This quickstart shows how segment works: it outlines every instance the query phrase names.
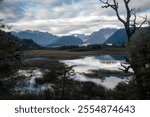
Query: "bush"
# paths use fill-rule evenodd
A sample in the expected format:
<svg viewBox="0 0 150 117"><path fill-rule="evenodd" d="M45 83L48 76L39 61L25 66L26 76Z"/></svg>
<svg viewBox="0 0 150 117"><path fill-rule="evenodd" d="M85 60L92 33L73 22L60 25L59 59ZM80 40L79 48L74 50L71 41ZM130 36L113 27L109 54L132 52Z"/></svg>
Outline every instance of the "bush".
<svg viewBox="0 0 150 117"><path fill-rule="evenodd" d="M134 71L135 75L135 79L137 84L136 86L138 90L139 99L150 99L150 28L145 28L143 29L139 29L131 38L131 42L129 44L129 50L131 54L131 63L130 61L131 66Z"/></svg>

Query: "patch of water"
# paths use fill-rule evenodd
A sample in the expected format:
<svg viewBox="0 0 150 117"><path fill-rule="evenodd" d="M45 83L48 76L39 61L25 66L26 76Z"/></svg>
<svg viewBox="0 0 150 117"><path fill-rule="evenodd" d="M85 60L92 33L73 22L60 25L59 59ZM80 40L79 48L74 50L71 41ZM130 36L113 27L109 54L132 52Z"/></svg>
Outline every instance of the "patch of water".
<svg viewBox="0 0 150 117"><path fill-rule="evenodd" d="M29 91L34 91L39 92L47 89L51 89L52 84L51 83L47 83L42 85L36 85L35 79L40 78L44 77L43 76L43 72L39 69L36 69L32 70L20 70L18 71L18 75L23 76L24 76L28 79L27 84L26 86L19 88L18 86L17 89L23 91L23 92L27 91L31 92Z"/></svg>
<svg viewBox="0 0 150 117"><path fill-rule="evenodd" d="M35 69L37 70L19 70L18 73L20 75L22 75L31 79L28 81L32 84L35 84L35 79L38 78L42 78L43 74L39 69Z"/></svg>
<svg viewBox="0 0 150 117"><path fill-rule="evenodd" d="M86 82L88 81L93 82L98 85L101 85L109 89L113 89L119 82L123 82L127 81L128 78L127 77L121 78L113 76L105 77L104 76L104 80L103 80L96 78L89 78L83 75L83 73L91 73L93 69L94 70L98 70L99 69L113 71L121 71L117 68L122 68L121 65L121 63L125 63L122 56L120 58L119 56L111 57L113 56L107 55L104 55L100 56L90 56L78 59L70 60L64 60L60 61L70 66L76 66L72 68L74 69L76 74L74 78L75 80L79 81ZM127 66L130 64L124 64ZM130 72L133 72L131 68ZM116 61L115 57L118 59Z"/></svg>
<svg viewBox="0 0 150 117"><path fill-rule="evenodd" d="M118 83L128 81L128 79L130 78L126 77L124 79L117 77L113 76L105 77L104 81L103 79L93 78L89 78L81 74L77 73L74 78L74 80L80 81L83 82L92 82L98 85L101 85L108 89L112 89L115 88L115 87Z"/></svg>
<svg viewBox="0 0 150 117"><path fill-rule="evenodd" d="M69 66L75 66L74 68L75 72L82 73L91 73L91 70L96 70L101 69L106 70L121 71L117 68L122 68L121 65L122 62L126 62L122 60L116 60L110 56L108 54L107 56L103 56L95 57L94 56L82 58L73 60L66 60L60 61L68 65ZM130 64L124 64L127 66ZM131 70L130 70L131 72L133 71Z"/></svg>
<svg viewBox="0 0 150 117"><path fill-rule="evenodd" d="M44 58L40 57L42 58L39 57L37 58L30 58L23 60L23 62L27 62L38 61L48 61L50 59L46 58Z"/></svg>

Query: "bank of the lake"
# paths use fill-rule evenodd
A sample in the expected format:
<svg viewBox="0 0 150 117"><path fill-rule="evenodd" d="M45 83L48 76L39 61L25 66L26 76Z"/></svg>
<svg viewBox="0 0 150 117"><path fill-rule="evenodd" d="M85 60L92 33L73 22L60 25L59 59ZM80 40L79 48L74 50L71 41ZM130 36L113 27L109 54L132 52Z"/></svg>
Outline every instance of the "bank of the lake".
<svg viewBox="0 0 150 117"><path fill-rule="evenodd" d="M56 87L55 75L57 75L57 72L62 72L59 70L65 70L65 68L61 66L67 65L68 67L72 67L72 70L73 68L75 74L70 78L67 76L68 77L66 82L67 90L70 90L74 92L73 94L79 93L78 96L82 96L77 98L78 99L105 99L105 90L114 89L117 85L118 83L123 82L127 82L131 79L132 73L126 74L119 70L118 68L121 67L121 63L125 63L124 56L128 55L128 53L126 53L126 49L114 49L113 52L108 49L105 49L105 51L93 51L77 52L52 50L40 50L28 51L24 52L23 62L22 62L24 66L18 71L19 75L23 75L27 79L25 81L25 85L21 85L21 87L17 87L17 91L18 90L25 93L27 92L32 95L33 92L36 92L36 95L42 94L48 91L49 92L48 94L52 96L52 99L56 99L51 95L56 91L54 91ZM58 85L57 83L57 87L61 87L63 81L64 83L63 78ZM70 98L66 96L66 99L75 99L71 96ZM89 92L86 90L88 88ZM48 98L51 99L51 97ZM61 97L58 98L61 99Z"/></svg>

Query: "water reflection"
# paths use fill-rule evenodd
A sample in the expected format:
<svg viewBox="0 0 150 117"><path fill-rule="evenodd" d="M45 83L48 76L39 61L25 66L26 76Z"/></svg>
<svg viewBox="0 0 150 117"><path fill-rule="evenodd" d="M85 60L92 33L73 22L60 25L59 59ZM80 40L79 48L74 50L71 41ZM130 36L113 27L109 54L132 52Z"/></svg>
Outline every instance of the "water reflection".
<svg viewBox="0 0 150 117"><path fill-rule="evenodd" d="M113 75L107 76L102 76L105 78L91 78L84 75L84 73L89 74L87 73L92 73L92 70L100 70L117 71L121 71L117 68L122 68L121 65L122 62L125 62L123 56L113 55L114 56L107 55L103 55L101 56L89 56L77 59L71 60L63 60L59 61L62 62L68 65L69 66L76 66L72 68L75 70L76 75L74 76L74 80L84 82L92 82L98 85L101 85L109 89L113 89L118 83L123 81L123 82L127 81L130 77L120 76L121 77L115 76L111 76ZM37 90L38 88L41 90L43 90L48 87L50 88L52 84L43 84L45 85L35 87L36 84L35 81L36 78L42 78L44 72L39 69L34 69L36 70L19 70L18 74L25 76L29 78L29 85L25 87L24 88L24 89L29 90ZM30 58L32 59L28 59L24 62L32 62L36 60L48 60L50 59L40 58ZM128 66L128 64L125 65ZM133 71L131 70L130 70L131 72Z"/></svg>
<svg viewBox="0 0 150 117"><path fill-rule="evenodd" d="M70 66L74 66L74 65L77 67L74 67L74 70L79 73L90 73L92 69L93 70L102 69L106 70L121 71L117 68L121 68L121 62L124 62L122 58L122 60L115 60L112 56L106 55L102 56L91 56L79 59L71 60L66 60L60 61ZM125 65L128 66L128 64Z"/></svg>
<svg viewBox="0 0 150 117"><path fill-rule="evenodd" d="M25 82L25 86L21 87L16 87L16 90L18 90L22 92L22 93L26 91L31 92L33 91L38 92L43 91L47 89L51 89L51 86L54 85L50 83L46 83L42 85L37 85L35 81L35 79L40 78L44 77L43 76L43 71L41 71L41 70L37 68L38 69L28 70L20 70L18 71L18 75L23 76L24 76L28 79L27 84Z"/></svg>
<svg viewBox="0 0 150 117"><path fill-rule="evenodd" d="M87 81L94 82L94 83L99 85L100 84L107 88L111 88L111 89L115 87L119 82L125 81L129 78L127 77L122 78L124 79L114 76L104 77L105 80L104 81L100 79L96 78L90 78L83 75L83 73L92 73L92 70L100 70L98 69L113 71L121 71L117 68L121 68L121 63L126 61L123 60L123 56L119 56L115 55L116 56L105 55L101 55L103 56L90 56L78 59L70 60L66 60L60 61L68 65L69 66L76 66L73 68L75 71L76 75L74 79L78 81L87 82ZM128 66L128 64L125 65ZM131 72L133 71L131 70L130 70Z"/></svg>
<svg viewBox="0 0 150 117"><path fill-rule="evenodd" d="M105 87L106 88L111 89L115 88L115 87L119 82L123 82L128 81L129 78L127 77L123 79L118 77L113 76L107 77L106 76L104 80L96 78L89 78L83 75L77 73L75 77L74 78L75 80L83 82L92 82L98 85L101 85Z"/></svg>

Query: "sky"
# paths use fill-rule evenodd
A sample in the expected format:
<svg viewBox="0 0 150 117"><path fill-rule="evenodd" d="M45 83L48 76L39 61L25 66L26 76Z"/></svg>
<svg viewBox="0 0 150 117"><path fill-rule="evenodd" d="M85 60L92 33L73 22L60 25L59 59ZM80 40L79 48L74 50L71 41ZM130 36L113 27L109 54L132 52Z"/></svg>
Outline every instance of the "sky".
<svg viewBox="0 0 150 117"><path fill-rule="evenodd" d="M14 27L10 30L18 31L29 30L36 30L40 31L47 32L58 35L80 34L90 34L95 31L99 30L103 28L121 28L124 26L119 22L118 21L114 11L110 8L106 9L101 8L102 4L99 0L4 0L4 1L0 6L0 19L4 19L4 23ZM139 15L138 16L143 16L147 15L149 19L150 17L150 0L131 0L130 7L136 8L140 10L138 10ZM123 0L118 0L120 13L123 19L125 15ZM138 19L139 23L143 19L140 17ZM113 0L109 0L110 2Z"/></svg>

